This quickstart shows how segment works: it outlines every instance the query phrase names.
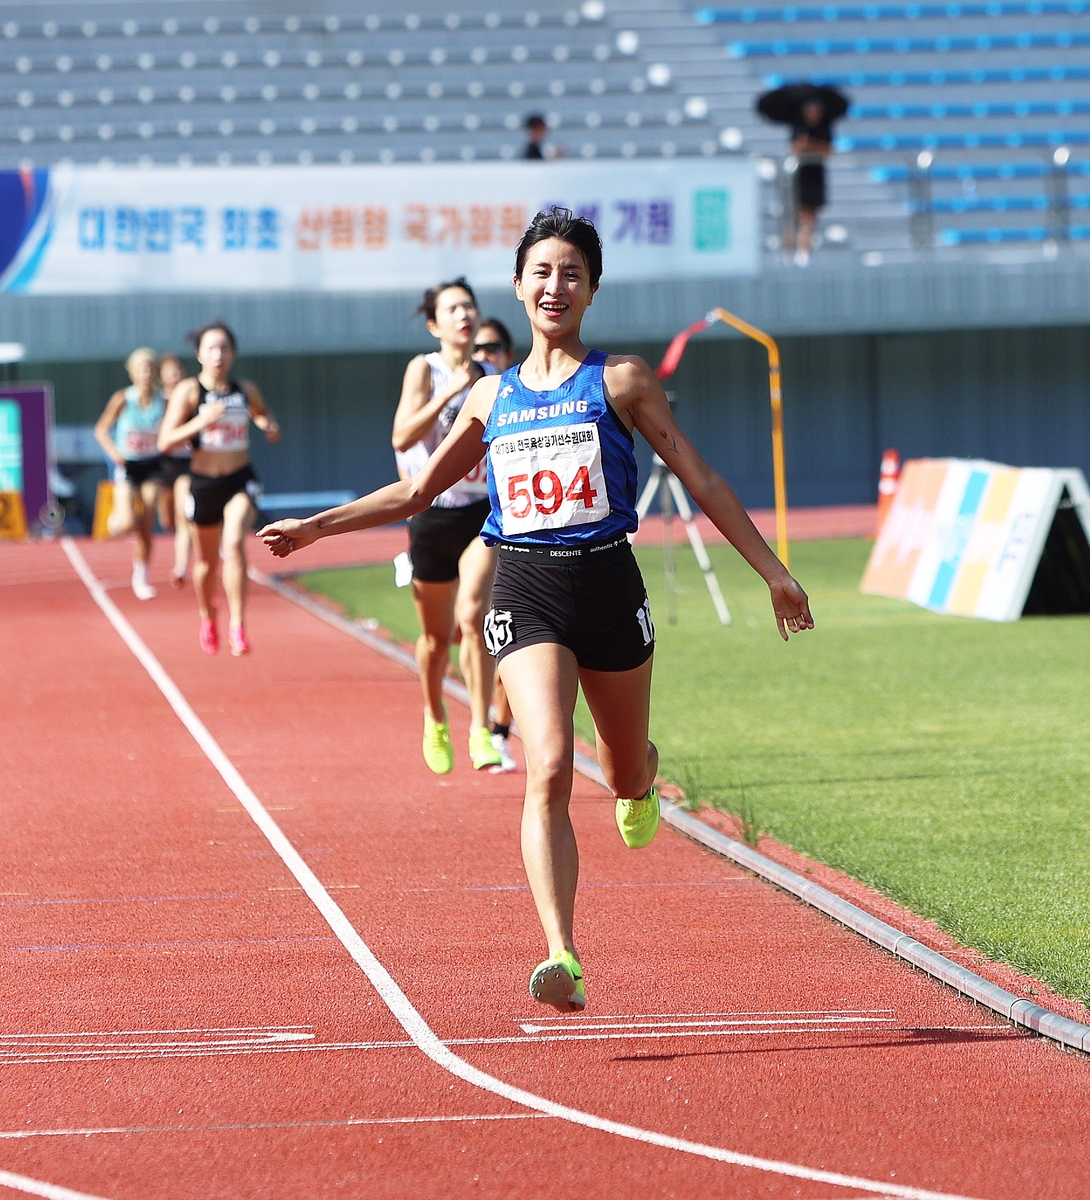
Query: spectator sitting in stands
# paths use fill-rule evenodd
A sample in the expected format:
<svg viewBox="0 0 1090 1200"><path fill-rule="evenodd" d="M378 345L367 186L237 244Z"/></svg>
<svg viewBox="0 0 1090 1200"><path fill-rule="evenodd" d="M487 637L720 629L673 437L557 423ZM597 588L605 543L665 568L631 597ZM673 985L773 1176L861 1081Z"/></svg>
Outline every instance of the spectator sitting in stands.
<svg viewBox="0 0 1090 1200"><path fill-rule="evenodd" d="M532 114L526 118L525 125L527 140L523 151L522 158L530 160L539 160L558 157L560 152L553 147L544 145L548 134L548 127L544 118L539 114Z"/></svg>

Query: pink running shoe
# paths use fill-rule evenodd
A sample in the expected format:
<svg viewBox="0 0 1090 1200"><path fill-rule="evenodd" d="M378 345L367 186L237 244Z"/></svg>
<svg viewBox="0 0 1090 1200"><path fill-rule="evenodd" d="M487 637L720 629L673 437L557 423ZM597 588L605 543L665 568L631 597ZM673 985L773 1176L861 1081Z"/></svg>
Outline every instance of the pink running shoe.
<svg viewBox="0 0 1090 1200"><path fill-rule="evenodd" d="M231 628L229 632L229 642L232 655L237 657L249 654L251 650L244 628L240 626L237 628Z"/></svg>
<svg viewBox="0 0 1090 1200"><path fill-rule="evenodd" d="M201 619L199 631L199 643L201 648L206 654L214 655L218 652L219 646L218 631L214 617L207 619Z"/></svg>

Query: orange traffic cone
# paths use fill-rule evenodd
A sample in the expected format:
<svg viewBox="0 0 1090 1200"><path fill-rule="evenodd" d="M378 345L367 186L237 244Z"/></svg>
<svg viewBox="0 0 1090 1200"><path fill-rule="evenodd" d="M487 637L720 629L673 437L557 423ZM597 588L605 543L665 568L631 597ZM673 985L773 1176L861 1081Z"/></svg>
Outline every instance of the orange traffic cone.
<svg viewBox="0 0 1090 1200"><path fill-rule="evenodd" d="M900 469L900 459L898 451L894 449L886 449L881 461L878 491L877 524L876 534L880 532L891 507L898 488Z"/></svg>

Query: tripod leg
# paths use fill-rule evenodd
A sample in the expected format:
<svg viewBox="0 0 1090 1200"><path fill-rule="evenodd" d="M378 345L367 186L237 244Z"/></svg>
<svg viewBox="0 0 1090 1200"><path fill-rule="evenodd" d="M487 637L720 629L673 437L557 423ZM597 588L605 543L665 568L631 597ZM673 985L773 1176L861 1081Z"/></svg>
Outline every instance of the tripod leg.
<svg viewBox="0 0 1090 1200"><path fill-rule="evenodd" d="M676 600L677 588L674 555L673 521L674 509L671 493L671 481L673 477L668 471L664 471L661 483L660 503L663 525L663 547L668 623L672 625L677 623L677 609Z"/></svg>
<svg viewBox="0 0 1090 1200"><path fill-rule="evenodd" d="M648 512L652 501L659 488L662 478L663 469L656 461L650 475L636 506L637 516L641 522Z"/></svg>
<svg viewBox="0 0 1090 1200"><path fill-rule="evenodd" d="M671 474L668 478L670 490L679 513L682 518L694 554L703 573L717 616L723 626L731 625L731 617L698 528L694 520L692 511L679 480Z"/></svg>

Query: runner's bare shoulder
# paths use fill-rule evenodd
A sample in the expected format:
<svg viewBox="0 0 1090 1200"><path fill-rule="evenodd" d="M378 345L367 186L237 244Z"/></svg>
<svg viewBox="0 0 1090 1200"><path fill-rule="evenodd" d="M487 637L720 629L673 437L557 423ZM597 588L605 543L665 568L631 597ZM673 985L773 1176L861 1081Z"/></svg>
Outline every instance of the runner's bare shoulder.
<svg viewBox="0 0 1090 1200"><path fill-rule="evenodd" d="M473 385L462 409L462 414L471 419L478 419L482 424L486 426L498 393L499 384L502 377L498 375L489 375L481 378Z"/></svg>

